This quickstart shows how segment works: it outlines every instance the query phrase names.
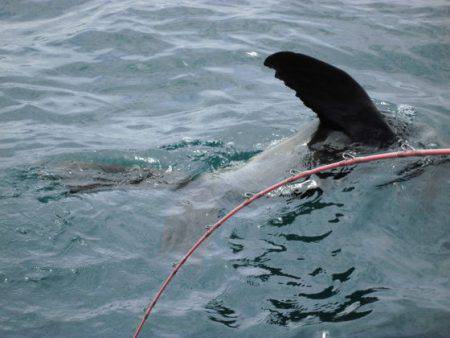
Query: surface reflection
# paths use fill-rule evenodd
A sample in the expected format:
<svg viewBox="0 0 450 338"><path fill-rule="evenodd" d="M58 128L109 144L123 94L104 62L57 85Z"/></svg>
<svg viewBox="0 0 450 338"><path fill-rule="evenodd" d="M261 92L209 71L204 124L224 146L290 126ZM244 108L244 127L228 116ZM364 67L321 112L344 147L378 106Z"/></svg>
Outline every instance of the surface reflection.
<svg viewBox="0 0 450 338"><path fill-rule="evenodd" d="M324 305L315 304L318 310L308 310L307 307L303 306L301 301L302 297L312 299L328 299L339 293L339 290L329 287L318 293L314 294L299 294L289 299L280 300L274 299L268 299L272 306L268 310L270 314L268 322L272 324L285 326L292 322L298 322L307 319L315 319L324 322L334 322L355 320L366 316L370 314L372 310L357 311L363 306L378 301L378 297L369 295L383 288L371 288L363 290L359 290L345 296L344 301L340 303L335 301Z"/></svg>
<svg viewBox="0 0 450 338"><path fill-rule="evenodd" d="M212 299L205 307L208 314L208 318L213 321L223 324L231 328L235 328L238 327L237 317L238 317L234 310L224 305L222 300L218 299Z"/></svg>
<svg viewBox="0 0 450 338"><path fill-rule="evenodd" d="M259 288L267 288L271 295L260 303L262 308L270 313L266 319L269 324L285 326L298 322L335 322L355 320L369 315L373 310L369 305L380 300L374 293L385 288L381 287L358 288L357 266L350 265L352 261L344 262L344 256L338 255L342 253L342 247L329 247L340 230L339 226L346 213L343 203L334 200L332 194L324 194L326 188L318 188L308 195L287 198L287 202L281 203L271 209L272 218L260 227L258 243L246 236L241 235L235 230L230 235L228 245L234 255L239 257L231 260L232 267L244 274L248 285ZM338 173L334 175L326 175L322 182L331 179L340 179L344 185L346 174ZM283 285L282 288L274 289L273 284Z"/></svg>

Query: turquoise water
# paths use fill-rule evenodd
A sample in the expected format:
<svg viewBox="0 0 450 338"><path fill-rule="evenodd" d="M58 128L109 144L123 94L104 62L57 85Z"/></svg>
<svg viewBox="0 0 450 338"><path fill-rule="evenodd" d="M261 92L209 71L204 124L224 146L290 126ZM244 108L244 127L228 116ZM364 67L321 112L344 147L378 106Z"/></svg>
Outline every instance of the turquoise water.
<svg viewBox="0 0 450 338"><path fill-rule="evenodd" d="M143 310L183 248L165 243L165 222L175 201L183 192L146 178L154 172L168 171L174 179L194 180L203 174L244 163L271 143L289 135L315 116L262 64L266 56L281 49L307 53L345 69L366 88L378 107L404 127L408 144L417 147L450 146L450 3L443 1L257 1L164 1L156 5L146 1L58 0L41 1L1 0L0 11L0 337L130 337L143 314ZM302 198L263 199L220 229L174 280L144 328L143 336L172 337L321 337L327 331L331 337L447 337L450 330L450 273L449 162L426 160L403 160L394 162L373 163L321 178L321 188ZM205 224L198 224L198 229L182 235L184 243L192 243ZM70 187L100 183L104 185L70 194ZM243 200L236 196L229 207Z"/></svg>

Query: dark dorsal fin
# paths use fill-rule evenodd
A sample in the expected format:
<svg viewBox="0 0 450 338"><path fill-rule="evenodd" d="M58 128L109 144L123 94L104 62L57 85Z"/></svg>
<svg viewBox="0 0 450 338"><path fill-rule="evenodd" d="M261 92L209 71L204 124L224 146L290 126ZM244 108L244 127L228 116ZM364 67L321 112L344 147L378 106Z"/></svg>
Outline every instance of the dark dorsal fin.
<svg viewBox="0 0 450 338"><path fill-rule="evenodd" d="M296 96L300 98L306 106L313 110L318 116L322 124L329 128L343 131L354 141L372 145L385 146L395 141L395 135L391 129L384 121L382 115L374 105L365 91L352 77L342 70L324 62L302 54L290 52L279 52L268 56L263 65L276 70L275 77L281 80L290 88L296 91Z"/></svg>

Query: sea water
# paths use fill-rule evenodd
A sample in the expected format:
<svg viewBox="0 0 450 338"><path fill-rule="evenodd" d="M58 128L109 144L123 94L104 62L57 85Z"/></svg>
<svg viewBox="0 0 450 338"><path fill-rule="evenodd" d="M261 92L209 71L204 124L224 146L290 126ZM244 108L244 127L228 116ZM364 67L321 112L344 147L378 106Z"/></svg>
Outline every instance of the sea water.
<svg viewBox="0 0 450 338"><path fill-rule="evenodd" d="M404 127L405 140L413 147L448 147L450 143L450 4L445 1L215 1L0 0L0 337L128 337L133 333L149 301L182 252L164 243L165 221L183 189L168 188L153 181L128 184L146 172L176 173L186 183L208 173L243 164L269 145L292 134L315 116L262 64L266 56L281 50L290 50L318 57L347 71L364 86L378 107ZM143 337L448 337L450 330L450 166L443 161L404 159L349 168L321 177L319 187L307 195L262 199L223 226L179 273L144 326ZM69 186L95 184L110 182L72 194ZM186 243L194 243L199 231L183 233ZM236 205L246 197L235 197ZM197 224L200 232L206 224Z"/></svg>

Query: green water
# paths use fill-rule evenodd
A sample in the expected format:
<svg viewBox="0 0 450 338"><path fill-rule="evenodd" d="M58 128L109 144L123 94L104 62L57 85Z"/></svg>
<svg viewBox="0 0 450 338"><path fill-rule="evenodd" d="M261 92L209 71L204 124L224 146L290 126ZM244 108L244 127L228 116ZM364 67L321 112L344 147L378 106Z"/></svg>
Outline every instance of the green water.
<svg viewBox="0 0 450 338"><path fill-rule="evenodd" d="M448 147L450 143L450 4L445 1L260 1L256 3L240 1L149 1L0 0L0 337L131 337L145 307L182 250L165 243L166 224L176 200L190 197L151 180L129 185L144 173L170 171L175 179L195 180L207 173L242 164L274 142L292 134L315 116L262 63L267 55L280 50L291 50L315 56L345 69L366 88L378 107L404 127L402 134L413 147ZM450 273L449 162L426 160L400 160L360 166L344 174L321 177L321 188L307 196L263 199L224 226L177 276L144 328L143 336L170 337L322 337L325 331L332 337L448 337L450 330ZM108 185L70 195L71 185L87 185L101 181ZM182 234L184 244L193 242L206 224L198 224L198 229ZM230 198L229 208L243 200L241 195Z"/></svg>

